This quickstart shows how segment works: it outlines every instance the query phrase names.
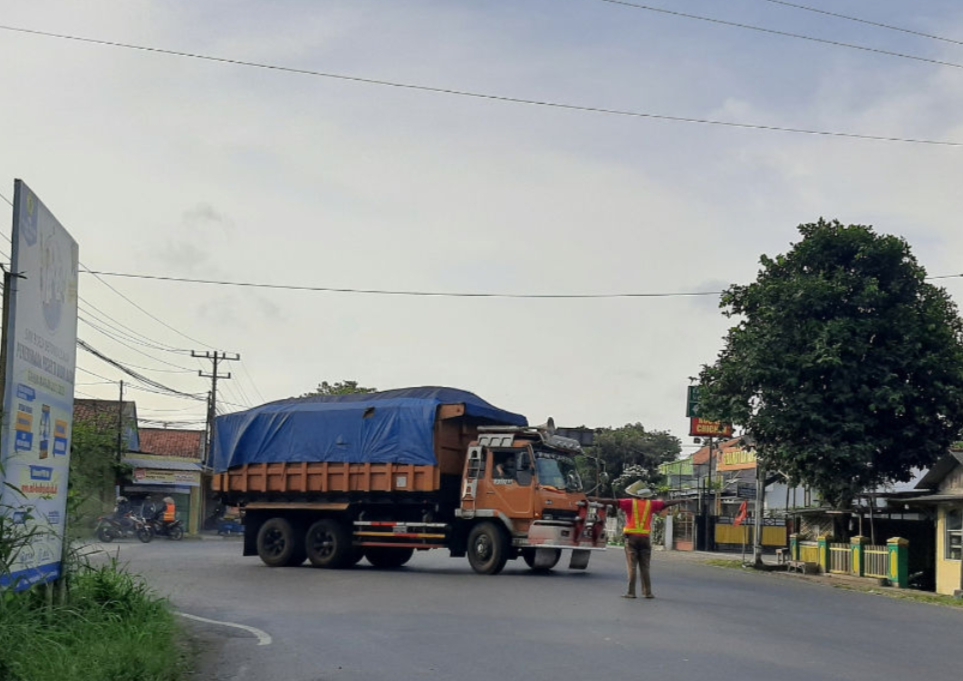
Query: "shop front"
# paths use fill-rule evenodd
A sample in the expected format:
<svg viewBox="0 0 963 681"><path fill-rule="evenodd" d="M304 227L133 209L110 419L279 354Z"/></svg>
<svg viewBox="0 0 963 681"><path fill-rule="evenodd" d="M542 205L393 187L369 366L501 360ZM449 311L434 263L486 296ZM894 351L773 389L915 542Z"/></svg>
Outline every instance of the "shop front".
<svg viewBox="0 0 963 681"><path fill-rule="evenodd" d="M124 457L123 462L133 467L131 482L121 486L121 493L128 498L135 509L156 508L163 507L163 497L173 497L177 510L177 518L183 523L189 534L197 534L200 528L202 496L201 491L201 465L171 457L139 455Z"/></svg>

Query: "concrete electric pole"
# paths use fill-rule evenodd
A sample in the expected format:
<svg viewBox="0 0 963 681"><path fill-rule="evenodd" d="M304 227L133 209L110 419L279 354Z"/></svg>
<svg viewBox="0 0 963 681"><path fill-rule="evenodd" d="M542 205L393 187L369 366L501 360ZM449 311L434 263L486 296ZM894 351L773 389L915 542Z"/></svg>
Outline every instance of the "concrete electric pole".
<svg viewBox="0 0 963 681"><path fill-rule="evenodd" d="M210 466L212 453L214 433L214 420L216 415L217 383L218 379L231 379L230 371L224 375L219 374L218 367L221 361L240 361L240 355L236 353L228 353L221 351L206 351L202 352L192 351L191 356L197 358L212 360L212 371L209 375L199 370L199 376L211 378L212 382L207 416L207 436L205 446L204 466Z"/></svg>

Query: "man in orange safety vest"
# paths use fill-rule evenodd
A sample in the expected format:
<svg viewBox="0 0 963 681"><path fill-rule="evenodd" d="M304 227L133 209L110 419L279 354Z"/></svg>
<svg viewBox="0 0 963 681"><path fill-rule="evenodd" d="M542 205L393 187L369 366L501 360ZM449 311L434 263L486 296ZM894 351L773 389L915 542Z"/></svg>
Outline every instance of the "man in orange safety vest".
<svg viewBox="0 0 963 681"><path fill-rule="evenodd" d="M625 514L626 522L623 532L628 575L628 588L623 598L636 599L636 575L640 575L643 597L647 599L655 598L651 587L650 566L652 549L651 540L651 530L653 517L668 507L684 503L682 499L667 501L654 499L652 491L637 483L626 488L625 492L631 498L623 499L601 500L616 504Z"/></svg>

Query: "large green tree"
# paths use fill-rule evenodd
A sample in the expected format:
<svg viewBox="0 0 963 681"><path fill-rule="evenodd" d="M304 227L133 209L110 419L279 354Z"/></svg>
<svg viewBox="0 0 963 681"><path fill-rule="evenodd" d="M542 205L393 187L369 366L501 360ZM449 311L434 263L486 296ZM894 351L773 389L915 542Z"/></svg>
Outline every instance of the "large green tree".
<svg viewBox="0 0 963 681"><path fill-rule="evenodd" d="M357 381L349 380L332 382L322 381L314 391L304 393L298 397L333 396L355 394L363 394L376 392L377 388L370 388L359 385Z"/></svg>
<svg viewBox="0 0 963 681"><path fill-rule="evenodd" d="M600 489L600 493L620 493L629 485L640 480L652 485L658 484L660 477L658 470L660 464L677 459L681 449L681 440L665 431L648 431L640 422L617 428L597 431L590 452L604 462L609 479Z"/></svg>
<svg viewBox="0 0 963 681"><path fill-rule="evenodd" d="M729 331L716 362L701 371L701 414L745 427L757 443L758 454L765 467L818 490L829 504L846 509L857 493L888 481L908 481L914 468L931 466L959 434L963 425L963 327L956 307L944 290L925 282L926 275L903 238L877 234L871 227L821 220L798 227L802 238L784 255L762 258L758 280L748 285L734 285L724 292L720 304L724 314L739 321Z"/></svg>

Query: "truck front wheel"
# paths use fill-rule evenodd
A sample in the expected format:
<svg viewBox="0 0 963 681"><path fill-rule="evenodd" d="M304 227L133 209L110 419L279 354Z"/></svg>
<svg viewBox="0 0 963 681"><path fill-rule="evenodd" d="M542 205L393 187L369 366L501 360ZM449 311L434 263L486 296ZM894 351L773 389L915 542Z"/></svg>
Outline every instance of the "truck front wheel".
<svg viewBox="0 0 963 681"><path fill-rule="evenodd" d="M485 521L472 528L468 538L468 557L470 565L476 573L494 575L502 571L508 559L508 542L503 532L495 523Z"/></svg>
<svg viewBox="0 0 963 681"><path fill-rule="evenodd" d="M355 555L350 534L341 523L332 519L325 519L315 522L309 529L306 536L307 556L313 566L323 568L335 568L348 567Z"/></svg>
<svg viewBox="0 0 963 681"><path fill-rule="evenodd" d="M267 520L259 529L256 542L258 555L264 563L270 567L282 567L294 563L299 553L298 542L294 529L288 520L279 517L275 517ZM303 563L303 554L300 559Z"/></svg>

